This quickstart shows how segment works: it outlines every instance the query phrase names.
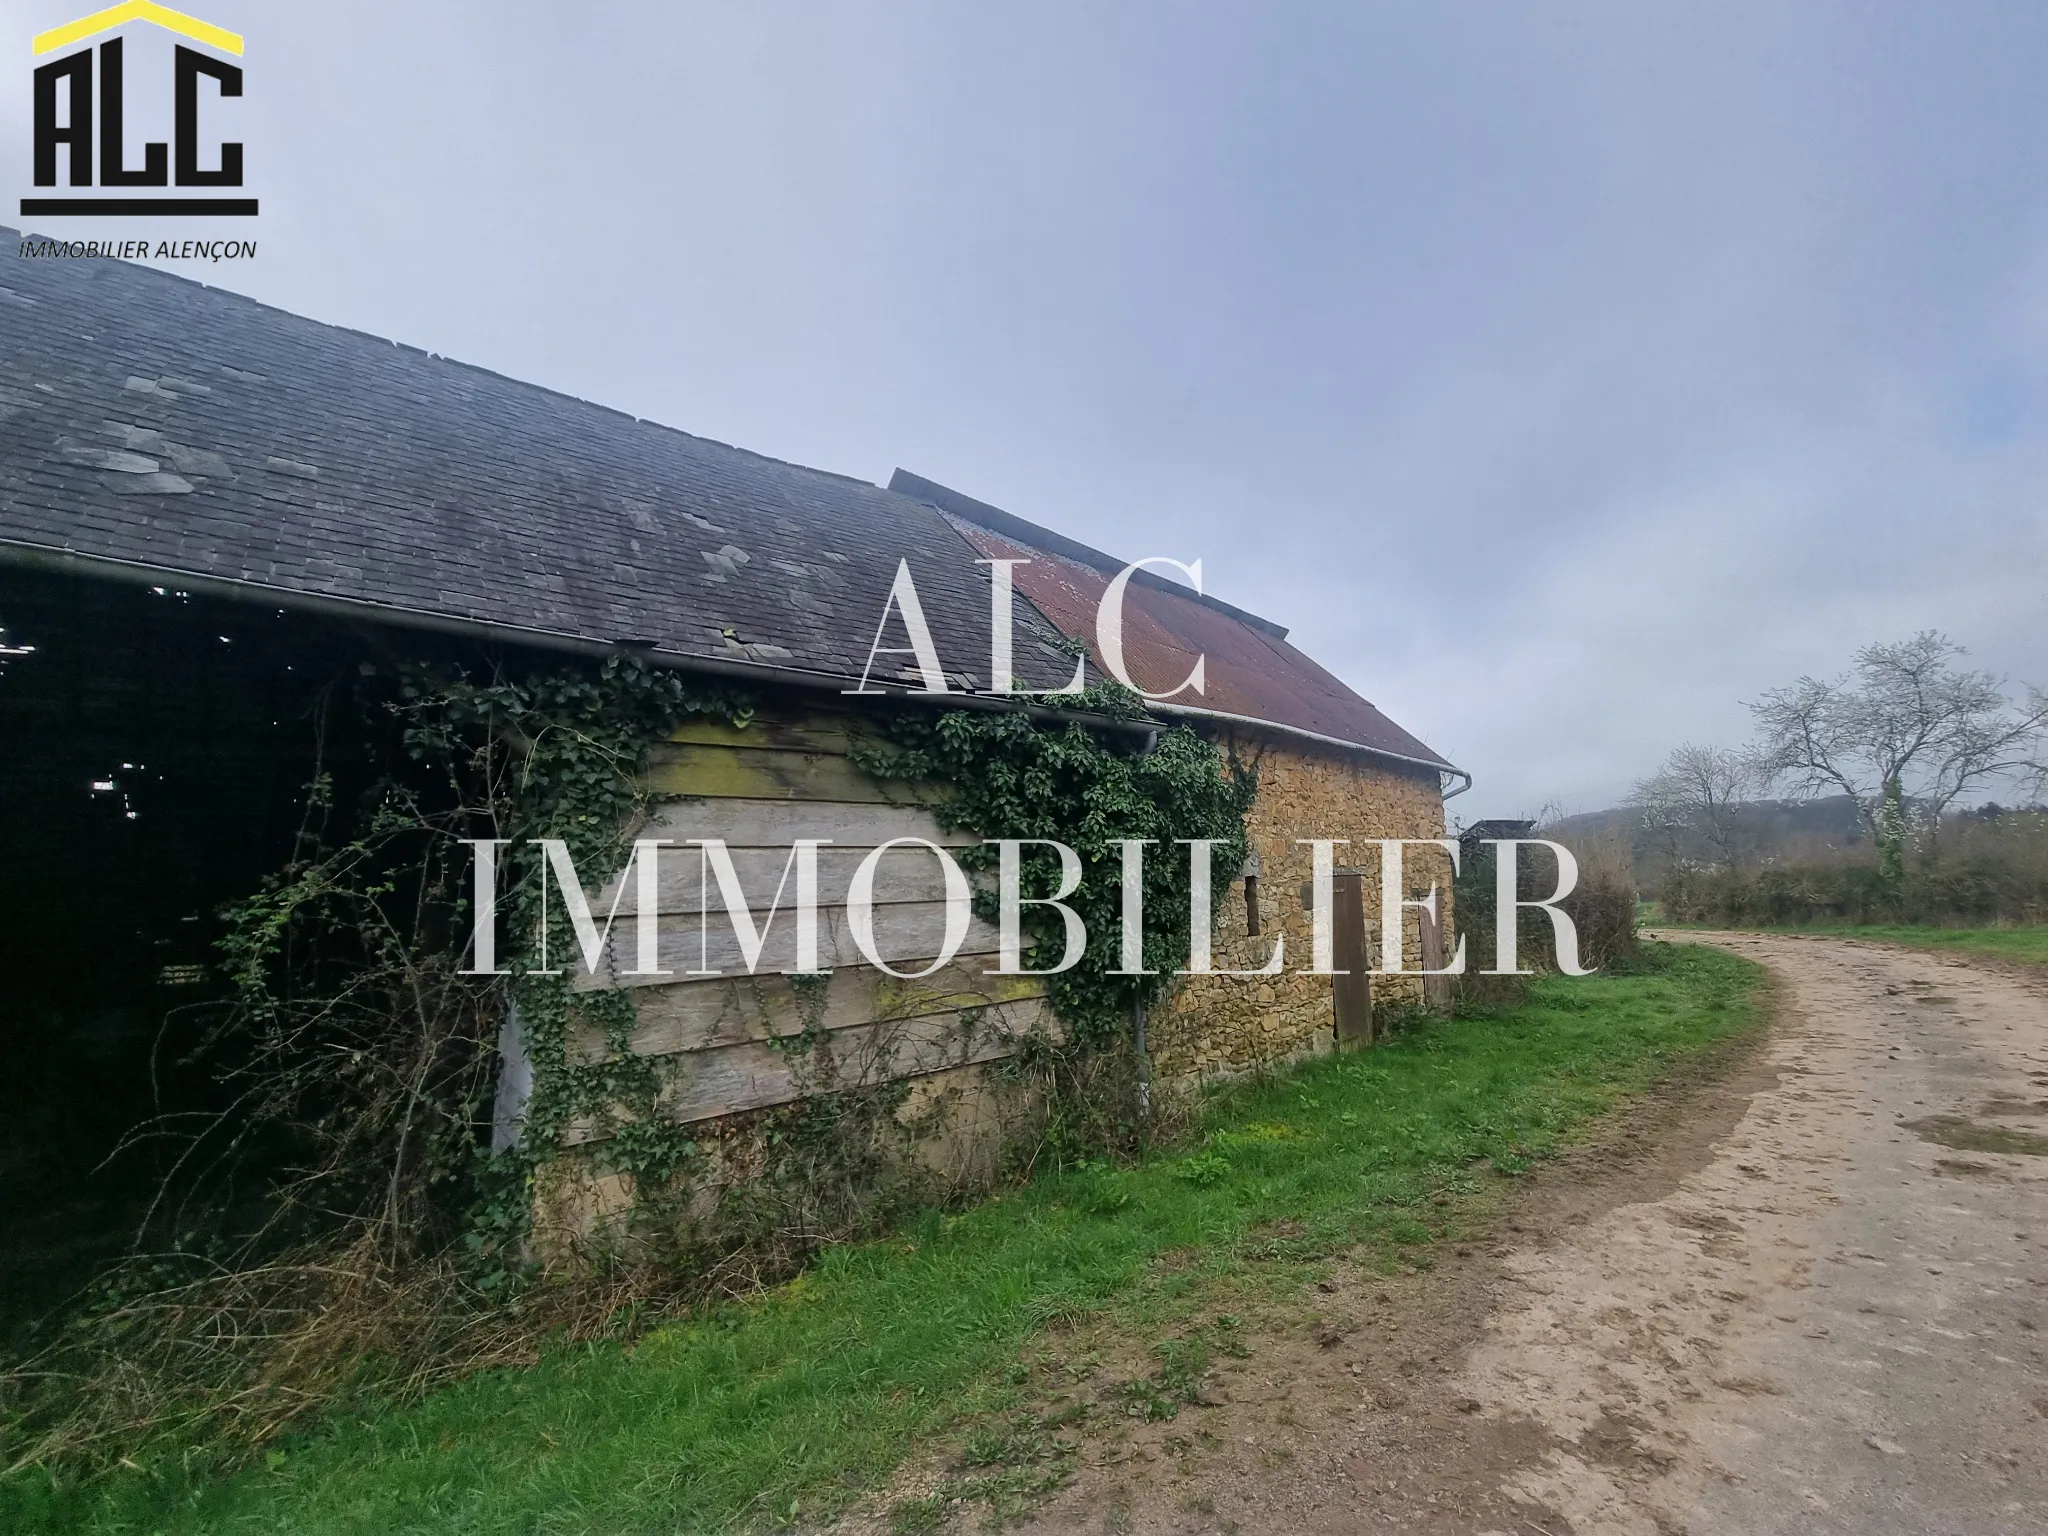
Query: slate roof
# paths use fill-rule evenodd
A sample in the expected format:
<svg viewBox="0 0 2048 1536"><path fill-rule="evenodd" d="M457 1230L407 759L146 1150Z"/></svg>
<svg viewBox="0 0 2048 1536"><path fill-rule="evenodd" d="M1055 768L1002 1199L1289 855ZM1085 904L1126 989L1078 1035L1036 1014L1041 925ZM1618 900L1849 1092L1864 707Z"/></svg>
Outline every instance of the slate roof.
<svg viewBox="0 0 2048 1536"><path fill-rule="evenodd" d="M137 265L93 259L20 259L0 274L0 557L191 583L289 606L340 606L402 622L470 627L542 644L653 646L655 655L857 679L900 559L908 557L942 662L957 681L986 684L989 585L972 549L933 507L854 479L778 461ZM1014 616L1019 681L1055 687L1071 669L1054 629L1020 597ZM911 661L883 656L876 675Z"/></svg>
<svg viewBox="0 0 2048 1536"><path fill-rule="evenodd" d="M1139 571L1125 592L1123 641L1131 680L1148 689L1170 690L1187 678L1198 656L1205 657L1203 694L1188 691L1154 707L1155 711L1260 722L1454 775L1464 773L1287 641L1285 628L1149 571ZM890 487L938 506L984 558L1028 558L1012 572L1017 587L1070 636L1094 645L1099 602L1113 576L1127 563L898 468Z"/></svg>
<svg viewBox="0 0 2048 1536"><path fill-rule="evenodd" d="M17 259L0 277L0 561L45 564L551 646L643 649L658 659L845 686L861 674L900 559L908 558L935 643L954 686L986 686L988 580L976 557L1035 552L1016 577L1014 664L1020 685L1056 688L1072 675L1061 632L1092 641L1094 604L1119 561L899 470L891 488L785 463L131 263L92 259ZM1139 682L1178 681L1197 651L1208 655L1208 690L1196 709L1259 721L1453 773L1460 772L1290 645L1281 626L1140 572L1127 600L1127 647ZM909 656L882 657L875 676L903 680Z"/></svg>

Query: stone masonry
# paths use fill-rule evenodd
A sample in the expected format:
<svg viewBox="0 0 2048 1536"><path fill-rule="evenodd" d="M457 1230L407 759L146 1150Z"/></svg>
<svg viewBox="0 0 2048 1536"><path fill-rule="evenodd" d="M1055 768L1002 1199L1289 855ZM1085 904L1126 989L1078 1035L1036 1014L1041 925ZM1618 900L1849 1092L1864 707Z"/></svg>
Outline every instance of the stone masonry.
<svg viewBox="0 0 2048 1536"><path fill-rule="evenodd" d="M1258 764L1259 790L1247 822L1259 879L1260 936L1249 938L1243 877L1217 903L1213 964L1217 970L1255 969L1269 962L1277 937L1284 934L1285 968L1274 977L1183 977L1148 1023L1148 1044L1157 1080L1191 1084L1334 1049L1332 979L1302 972L1311 964L1311 913L1301 896L1312 875L1312 851L1295 839L1350 839L1335 849L1336 867L1363 872L1369 933L1378 910L1379 852L1371 838L1442 838L1446 821L1437 776L1334 748L1326 753L1275 738L1261 747L1238 743L1238 751ZM1449 857L1440 850L1410 847L1403 857L1404 882L1412 896L1449 883ZM1421 1001L1421 978L1372 977L1374 1009ZM1405 963L1411 969L1421 966L1415 915L1411 911L1406 922ZM1448 890L1439 895L1448 915Z"/></svg>

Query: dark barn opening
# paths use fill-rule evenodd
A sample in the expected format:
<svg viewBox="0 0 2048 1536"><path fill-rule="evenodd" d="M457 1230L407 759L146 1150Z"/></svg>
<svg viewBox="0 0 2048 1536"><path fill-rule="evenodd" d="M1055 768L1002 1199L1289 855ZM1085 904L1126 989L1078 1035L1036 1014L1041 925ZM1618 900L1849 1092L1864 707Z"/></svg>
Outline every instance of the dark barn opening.
<svg viewBox="0 0 2048 1536"><path fill-rule="evenodd" d="M189 1061L223 998L221 908L250 894L291 856L316 762L337 779L337 797L359 791L388 745L390 727L362 702L397 655L391 634L373 627L150 586L17 567L0 572L0 830L8 878L0 882L0 1030L0 1303L12 1328L58 1304L130 1242L178 1148L174 1140L148 1141L108 1161L121 1139L154 1116L207 1114L224 1107L210 1068ZM152 1240L192 1241L188 1232L156 1232ZM419 654L421 636L406 635L407 653Z"/></svg>

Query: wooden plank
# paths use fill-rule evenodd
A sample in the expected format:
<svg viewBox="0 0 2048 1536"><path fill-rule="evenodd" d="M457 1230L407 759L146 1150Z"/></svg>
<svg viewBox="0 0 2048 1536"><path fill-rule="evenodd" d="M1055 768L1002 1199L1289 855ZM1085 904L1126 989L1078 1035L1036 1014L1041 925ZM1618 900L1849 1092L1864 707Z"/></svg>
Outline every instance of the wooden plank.
<svg viewBox="0 0 2048 1536"><path fill-rule="evenodd" d="M776 719L756 715L744 728L713 719L694 720L672 730L665 739L675 743L789 750L845 756L855 742L849 717L816 716Z"/></svg>
<svg viewBox="0 0 2048 1536"><path fill-rule="evenodd" d="M825 800L795 803L784 799L702 798L679 797L653 806L638 836L684 842L691 838L722 838L732 847L788 848L797 838L813 838L849 846L870 847L902 837L916 837L948 847L968 846L981 841L973 832L944 832L930 810L911 806Z"/></svg>
<svg viewBox="0 0 2048 1536"><path fill-rule="evenodd" d="M829 1035L823 1043L803 1052L752 1041L670 1058L673 1073L660 1098L660 1113L686 1123L794 1101L812 1093L838 1090L962 1068L1014 1054L1023 1038L1039 1028L1053 1029L1052 1017L1041 1001L1033 999L996 1005L977 1015L944 1014L855 1026ZM565 1129L564 1141L574 1144L598 1139L594 1127L584 1122Z"/></svg>
<svg viewBox="0 0 2048 1536"><path fill-rule="evenodd" d="M1426 972L1440 971L1446 962L1444 940L1442 926L1428 909L1417 908L1416 912L1422 969ZM1452 1005L1451 978L1446 975L1425 975L1423 982L1424 1005L1436 1011L1448 1011Z"/></svg>
<svg viewBox="0 0 2048 1536"><path fill-rule="evenodd" d="M943 787L898 780L879 780L868 776L843 755L721 745L660 743L652 749L643 781L654 794L765 800L775 799L909 805L928 804L945 796Z"/></svg>
<svg viewBox="0 0 2048 1536"><path fill-rule="evenodd" d="M1372 1037L1372 1022L1368 948L1364 918L1363 877L1355 871L1338 871L1333 875L1332 900L1333 942L1332 966L1339 974L1332 977L1336 1040L1346 1043L1369 1043Z"/></svg>
<svg viewBox="0 0 2048 1536"><path fill-rule="evenodd" d="M550 930L550 961L577 966L571 988L582 992L612 985L639 987L712 981L714 976L690 977L685 972L702 968L730 975L746 975L746 964L731 924L718 913L705 922L700 944L700 919L684 914L658 918L659 962L675 974L644 976L624 974L621 968L636 963L634 924L614 922L597 973L583 970L574 935L558 912ZM938 955L945 933L945 902L878 905L872 913L876 955L899 970L918 970ZM817 961L822 971L869 964L852 937L845 907L818 908ZM796 939L794 918L786 911L769 926L755 973L780 973L796 969ZM970 919L960 955L993 956L999 946L996 927L975 917Z"/></svg>
<svg viewBox="0 0 2048 1536"><path fill-rule="evenodd" d="M831 1031L886 1020L899 1020L1044 996L1043 978L985 975L985 961L956 961L924 981L902 981L868 967L835 970L821 991L800 998L788 979L779 975L734 978L701 984L649 988L636 993L638 1024L631 1041L636 1055L661 1056L789 1035L810 1027ZM604 1054L603 1039L594 1031L578 1043L587 1059Z"/></svg>
<svg viewBox="0 0 2048 1536"><path fill-rule="evenodd" d="M945 875L936 856L924 848L895 848L880 856L875 873L872 892L877 903L944 901L946 896ZM782 884L792 854L788 848L736 848L729 851L743 891L757 915L764 915L781 884L785 912L794 899L796 882L794 869ZM687 844L661 849L657 856L659 913L694 914L705 910L705 883L700 879L702 851ZM856 869L872 847L832 845L817 851L818 891L821 906L843 906ZM601 917L617 898L620 917L639 912L637 868L622 892L617 877L592 899L592 911ZM710 908L715 920L724 920L724 903L715 876L709 883Z"/></svg>

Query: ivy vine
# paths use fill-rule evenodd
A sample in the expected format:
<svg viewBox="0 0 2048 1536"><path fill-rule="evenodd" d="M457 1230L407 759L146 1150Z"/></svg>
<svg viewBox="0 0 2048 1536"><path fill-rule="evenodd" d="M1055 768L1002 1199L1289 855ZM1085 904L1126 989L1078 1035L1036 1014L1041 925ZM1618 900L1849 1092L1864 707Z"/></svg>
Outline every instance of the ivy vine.
<svg viewBox="0 0 2048 1536"><path fill-rule="evenodd" d="M565 977L539 974L534 945L543 897L538 839L561 839L585 882L609 880L625 863L632 829L647 800L646 771L650 747L689 719L708 717L745 725L753 709L744 697L629 658L480 675L456 664L369 671L356 688L354 718L375 735L380 721L393 733L366 755L383 763L349 806L325 769L314 777L294 858L264 888L229 911L224 951L233 991L212 1043L241 1085L246 1129L287 1149L271 1230L289 1240L321 1223L364 1226L400 1262L462 1239L487 1290L506 1286L520 1273L536 1172L561 1153L568 1128L587 1120L604 1140L606 1161L648 1189L667 1187L696 1150L686 1129L658 1114L659 1067L631 1050L634 1002L628 991L571 992ZM501 904L507 977L463 973L472 913L470 839L506 839ZM515 1007L534 1077L519 1144L494 1158L478 1133L490 1121L498 1024ZM594 1055L576 1048L594 1029L604 1046Z"/></svg>
<svg viewBox="0 0 2048 1536"><path fill-rule="evenodd" d="M605 1164L630 1180L637 1201L652 1208L699 1152L690 1128L660 1114L661 1067L632 1048L638 1008L630 988L572 991L566 976L543 973L537 948L545 891L539 839L561 839L586 885L608 882L629 858L631 832L647 806L646 770L651 746L691 719L716 718L744 728L754 715L749 698L631 658L613 658L596 670L561 668L479 683L460 675L412 674L405 686L406 749L416 762L439 765L454 787L479 800L494 836L508 840L502 913L507 941L506 999L514 1009L533 1080L515 1145L483 1161L465 1237L486 1288L503 1285L518 1273L541 1170L563 1154L566 1132L581 1121L602 1144ZM594 1027L603 1045L594 1056L578 1050L579 1038Z"/></svg>
<svg viewBox="0 0 2048 1536"><path fill-rule="evenodd" d="M228 1187L261 1176L270 1213L253 1236L222 1218L220 1246L188 1244L184 1215L167 1220L177 1251L109 1279L108 1306L67 1338L38 1407L59 1439L116 1455L169 1424L210 1423L245 1451L313 1404L384 1383L401 1395L504 1356L506 1331L582 1314L586 1337L611 1330L616 1288L559 1287L517 1308L478 1304L476 1289L504 1300L531 1271L525 1250L541 1179L583 1157L631 1182L635 1218L686 1229L710 1200L719 1222L643 1271L671 1302L783 1278L821 1243L883 1225L929 1189L901 1175L904 1151L937 1131L947 1094L917 1094L886 1056L843 1075L824 1021L828 975L762 981L793 992L800 1028L778 1043L804 1091L793 1102L689 1128L661 1113L665 1066L632 1050L636 1013L631 990L572 991L564 977L533 974L542 888L538 839L562 839L586 884L618 874L647 801L649 750L689 719L750 720L747 698L630 659L514 670L460 665L363 667L329 689L320 734L357 742L317 764L290 859L262 889L232 909L223 952L231 988L210 1041L237 1107L189 1143L187 1160L224 1169ZM941 822L988 838L1055 839L1077 851L1085 876L1072 898L1091 935L1082 963L1048 982L1062 1034L1004 1068L1052 1088L1053 1122L1036 1146L1062 1157L1099 1148L1105 1125L1060 1112L1112 1100L1132 1007L1156 1000L1187 956L1189 896L1181 839L1213 839L1218 890L1241 862L1252 771L1182 729L1146 735L1008 713L904 710L871 719L884 733L855 757L875 775L945 783ZM501 1021L515 1004L534 1078L518 1146L493 1157L486 1146ZM467 975L473 839L503 839L499 950L510 975ZM1119 976L1121 838L1147 839L1145 976ZM1027 909L1028 964L1042 969L1064 937L1039 909ZM1057 863L1036 851L1023 862L1027 894L1051 894ZM1138 715L1133 697L1102 692L1075 702L1087 711ZM136 1381L162 1391L156 1420L134 1418ZM602 1315L549 1310L581 1293L603 1301ZM997 853L977 846L962 861L985 874ZM984 1022L972 1007L957 1022L963 1044ZM580 1122L595 1131L588 1153L567 1145ZM65 1381L89 1382L74 1410Z"/></svg>
<svg viewBox="0 0 2048 1536"><path fill-rule="evenodd" d="M1087 945L1077 965L1047 978L1047 1001L1065 1031L1059 1046L1040 1045L1052 1082L1096 1082L1079 1068L1127 1041L1136 1009L1157 1003L1189 955L1191 891L1185 840L1212 840L1212 911L1247 856L1246 815L1258 790L1256 770L1233 753L1223 754L1184 725L1162 730L1150 741L1078 719L1048 724L1021 713L955 711L894 716L883 744L856 750L856 762L874 777L942 782L951 792L933 808L944 827L979 834L986 842L957 851L964 868L987 873L998 864L998 839L1057 841L1074 850L1081 862L1082 880L1067 900L1086 925ZM1150 840L1143 866L1145 975L1121 974L1123 839ZM1058 962L1064 947L1064 923L1050 907L1026 906L1021 913L1026 969L1045 969ZM1023 895L1048 897L1058 889L1059 860L1051 848L1026 846L1019 859ZM1078 713L1136 718L1140 700L1126 690L1103 685L1074 701ZM981 880L975 898L983 917L996 917L992 883Z"/></svg>
<svg viewBox="0 0 2048 1536"><path fill-rule="evenodd" d="M632 1049L638 1014L632 989L572 990L565 976L540 974L535 947L545 890L539 839L562 839L587 886L618 874L648 802L649 749L692 718L748 724L750 699L626 657L593 666L561 666L479 677L459 667L407 667L380 706L398 726L404 765L374 784L356 836L330 849L312 832L289 868L233 914L231 938L239 1022L274 1041L262 1061L271 1118L333 1128L314 1184L417 1185L469 1190L457 1233L486 1289L510 1286L522 1272L540 1178L568 1155L578 1126L605 1169L627 1179L641 1230L658 1231L689 1203L707 1155L703 1132L661 1112L667 1064ZM1135 1008L1155 1002L1187 959L1190 899L1184 840L1212 839L1218 895L1242 862L1254 771L1182 727L1148 733L1104 728L1100 715L1143 718L1135 695L1101 688L1076 701L1078 717L1049 723L1018 712L896 710L880 718L881 737L854 749L854 762L874 777L942 783L948 791L932 809L944 825L988 840L959 852L971 871L993 870L996 839L1058 840L1081 857L1083 881L1068 899L1088 926L1080 964L1047 980L1060 1040L1038 1042L1036 1065L1090 1093L1089 1062L1122 1049ZM770 1043L817 1081L799 1102L752 1117L766 1179L806 1228L822 1205L794 1187L806 1180L837 1179L832 1209L852 1210L856 1185L868 1188L906 1092L896 1081L849 1085L832 1080L823 975L790 980L802 1029ZM470 920L469 838L504 840L500 906L504 978L459 973ZM477 1132L488 1118L497 1019L515 1009L533 1079L516 1146L490 1156ZM1120 975L1122 839L1146 839L1144 975ZM1049 966L1065 937L1054 912L1026 907L1027 967ZM1051 895L1059 872L1052 850L1030 846L1022 862L1026 895ZM416 1197L381 1217L394 1234L421 1225ZM335 1049L336 998L354 996L346 1050ZM333 787L321 780L311 798L334 820ZM992 881L982 880L975 900L993 917Z"/></svg>

